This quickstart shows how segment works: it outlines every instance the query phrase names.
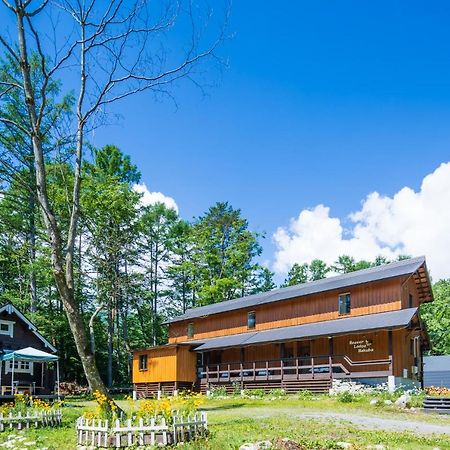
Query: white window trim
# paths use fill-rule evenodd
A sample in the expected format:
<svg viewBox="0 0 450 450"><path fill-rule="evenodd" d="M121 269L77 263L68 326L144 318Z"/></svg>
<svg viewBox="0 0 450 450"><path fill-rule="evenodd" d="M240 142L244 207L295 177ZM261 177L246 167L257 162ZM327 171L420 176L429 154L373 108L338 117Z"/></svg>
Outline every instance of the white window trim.
<svg viewBox="0 0 450 450"><path fill-rule="evenodd" d="M5 324L8 325L8 331L2 330L0 328L0 335L6 335L10 337L11 338L13 338L13 334L14 326L15 322L6 320L0 320L0 325L1 325Z"/></svg>
<svg viewBox="0 0 450 450"><path fill-rule="evenodd" d="M19 367L14 369L14 373L28 373L32 375L34 374L34 363L30 361L25 361L15 360L20 367L21 362L25 362L29 363L29 368L21 368ZM12 366L13 360L7 360L9 361L5 361L5 374L12 373Z"/></svg>

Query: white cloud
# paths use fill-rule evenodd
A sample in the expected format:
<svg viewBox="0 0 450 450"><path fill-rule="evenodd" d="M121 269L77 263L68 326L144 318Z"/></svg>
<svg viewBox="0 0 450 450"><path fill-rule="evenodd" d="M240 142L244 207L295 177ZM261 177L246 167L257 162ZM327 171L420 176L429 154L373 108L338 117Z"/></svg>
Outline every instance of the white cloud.
<svg viewBox="0 0 450 450"><path fill-rule="evenodd" d="M133 190L138 193L142 194L141 201L144 206L146 206L158 203L163 203L167 207L173 209L178 213L179 210L176 201L171 197L167 196L160 192L151 192L147 187L145 183L142 183L133 185Z"/></svg>
<svg viewBox="0 0 450 450"><path fill-rule="evenodd" d="M376 192L371 193L363 200L360 210L349 214L350 228L344 231L341 219L330 215L330 208L320 204L313 208L302 210L297 218L292 218L288 227L279 227L273 235L276 248L273 267L277 273L284 273L296 262L308 262L315 258L323 259L327 263L333 263L339 255L346 254L358 259L372 260L379 254L393 259L400 254L408 254L414 256L425 255L432 275L436 279L450 277L450 162L443 164L432 173L425 177L418 192L408 187L404 187L392 197L384 196Z"/></svg>

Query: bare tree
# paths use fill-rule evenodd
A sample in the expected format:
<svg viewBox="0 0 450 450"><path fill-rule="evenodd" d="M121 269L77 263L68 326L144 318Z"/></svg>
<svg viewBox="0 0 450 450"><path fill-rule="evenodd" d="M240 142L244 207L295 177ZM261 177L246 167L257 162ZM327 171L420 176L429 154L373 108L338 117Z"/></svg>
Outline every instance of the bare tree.
<svg viewBox="0 0 450 450"><path fill-rule="evenodd" d="M162 1L158 2L113 0L102 2L95 0L62 0L53 2L49 0L2 0L4 6L3 15L11 20L17 37L13 38L6 34L0 34L0 43L4 55L20 66L20 76L4 80L0 85L0 103L11 91L18 90L24 95L27 123L20 122L0 111L0 123L14 128L30 138L32 144L36 195L50 243L53 270L57 288L62 301L90 389L107 394L96 365L80 310L75 297L74 258L80 206L81 169L88 131L103 124L110 105L140 92L149 91L155 95L173 96L172 89L178 80L188 79L201 88L205 85L206 68L222 64L215 52L225 37L229 7L224 5L222 17L218 21L210 8L204 9L190 1ZM47 103L47 89L53 79L74 79L74 73L77 77L76 87L75 118L70 136L74 137L73 166L73 188L69 202L70 218L68 229L63 231L49 199L44 144L48 130L44 126ZM42 82L37 89L31 77L30 60L32 54L38 54ZM181 46L174 45L169 32L177 27L183 31L189 30Z"/></svg>

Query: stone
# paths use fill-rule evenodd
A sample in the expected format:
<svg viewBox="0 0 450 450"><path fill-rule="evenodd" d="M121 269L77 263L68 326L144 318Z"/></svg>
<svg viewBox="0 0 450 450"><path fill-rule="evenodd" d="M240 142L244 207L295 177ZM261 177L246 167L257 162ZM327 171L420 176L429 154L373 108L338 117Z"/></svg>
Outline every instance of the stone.
<svg viewBox="0 0 450 450"><path fill-rule="evenodd" d="M250 443L246 443L242 445L239 449L240 450L267 450L272 448L272 443L269 441L259 441L261 442Z"/></svg>
<svg viewBox="0 0 450 450"><path fill-rule="evenodd" d="M371 445L367 446L367 449L380 450L384 450L387 448L384 445L380 444L374 444L376 445Z"/></svg>
<svg viewBox="0 0 450 450"><path fill-rule="evenodd" d="M406 408L411 401L411 396L407 394L402 394L395 402L395 406L396 406L403 409L404 408Z"/></svg>
<svg viewBox="0 0 450 450"><path fill-rule="evenodd" d="M370 405L375 406L378 404L378 399L373 399L370 401Z"/></svg>
<svg viewBox="0 0 450 450"><path fill-rule="evenodd" d="M288 438L283 438L281 439L277 439L274 443L274 448L277 450L307 450L307 448L300 444Z"/></svg>
<svg viewBox="0 0 450 450"><path fill-rule="evenodd" d="M393 402L390 400L388 399L384 401L384 404L387 405L392 405Z"/></svg>
<svg viewBox="0 0 450 450"><path fill-rule="evenodd" d="M351 449L353 447L351 443L345 442L336 442L336 445L341 448L346 449Z"/></svg>

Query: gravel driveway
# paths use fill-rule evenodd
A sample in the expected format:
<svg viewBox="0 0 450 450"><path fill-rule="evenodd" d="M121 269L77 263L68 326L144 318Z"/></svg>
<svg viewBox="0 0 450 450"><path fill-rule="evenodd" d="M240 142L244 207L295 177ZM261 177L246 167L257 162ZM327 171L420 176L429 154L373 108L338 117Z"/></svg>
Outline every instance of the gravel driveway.
<svg viewBox="0 0 450 450"><path fill-rule="evenodd" d="M419 434L450 434L450 426L415 421L386 418L382 418L374 416L366 416L359 414L320 411L316 412L307 412L294 415L300 418L306 418L333 421L342 421L349 422L358 427L368 429L395 431L399 432L406 431L410 431Z"/></svg>

